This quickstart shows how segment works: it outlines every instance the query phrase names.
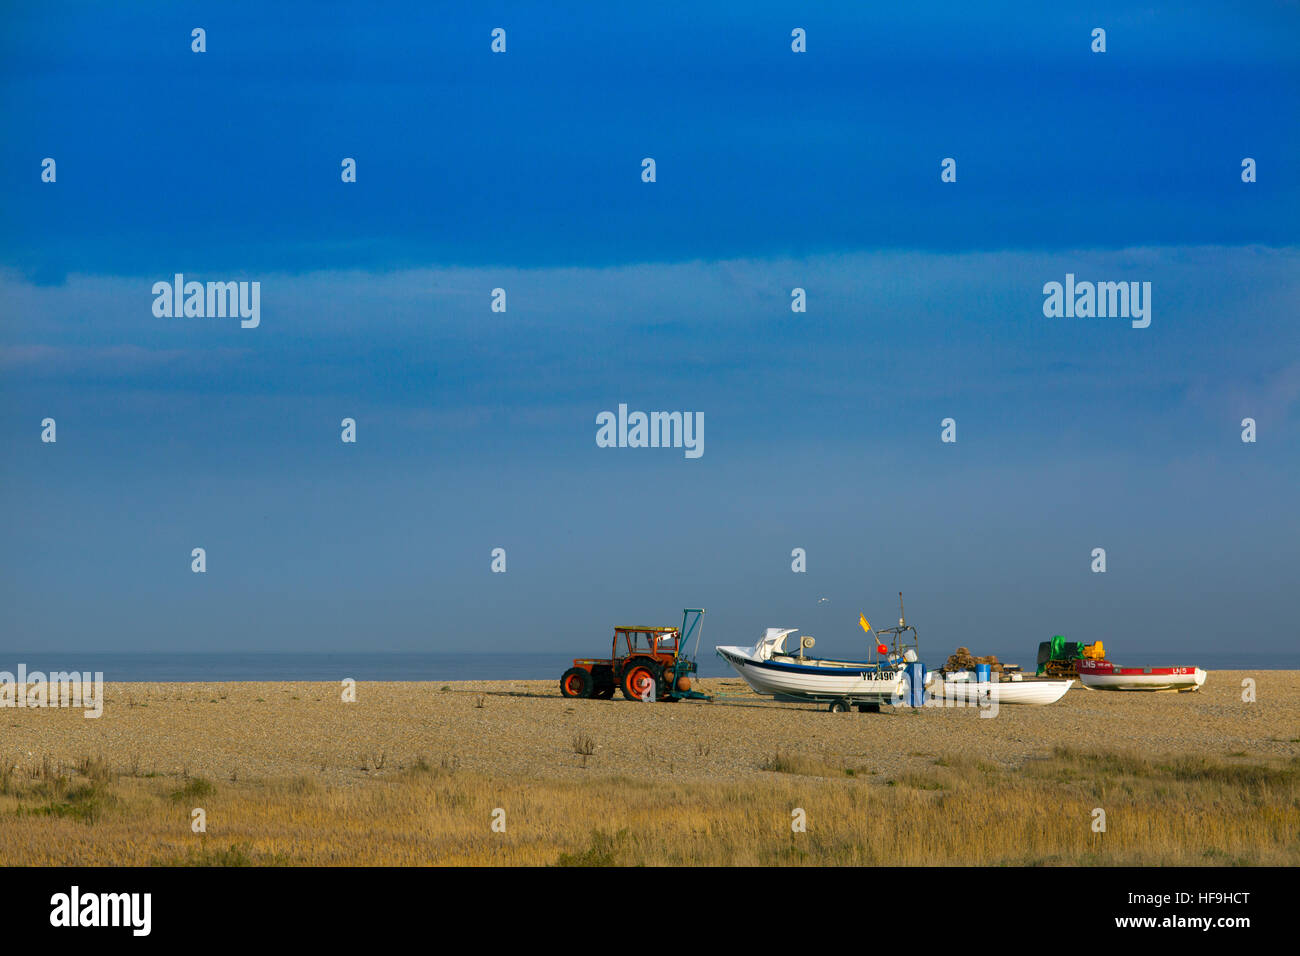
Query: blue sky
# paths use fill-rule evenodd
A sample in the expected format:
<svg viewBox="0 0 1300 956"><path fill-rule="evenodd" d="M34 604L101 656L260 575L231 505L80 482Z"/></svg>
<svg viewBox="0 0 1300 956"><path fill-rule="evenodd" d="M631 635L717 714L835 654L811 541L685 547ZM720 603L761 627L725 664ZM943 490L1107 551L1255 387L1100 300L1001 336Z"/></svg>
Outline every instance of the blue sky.
<svg viewBox="0 0 1300 956"><path fill-rule="evenodd" d="M859 651L858 611L886 621L900 589L937 662L959 644L1025 655L1052 633L1107 641L1120 661L1200 651L1291 651L1298 635L1290 595L1300 564L1295 478L1299 461L1300 9L1294 4L912 5L896 10L752 3L620 10L603 5L421 5L377 11L351 5L79 4L5 10L0 38L0 474L1 648L110 650L600 650L614 622L675 622L683 605L709 607L707 640L747 642L765 625L803 626L831 653ZM262 282L262 324L153 316L151 285L174 275ZM703 412L706 453L595 447L595 415L618 406ZM1041 287L1065 277L1152 282L1153 321L1044 318ZM358 419L358 444L338 441L342 417ZM489 573L489 551L507 548L508 573ZM940 444L940 419L958 420L958 443ZM58 420L58 444L38 441L43 417ZM505 27L509 52L490 54L489 32ZM208 549L208 573L189 572L194 546ZM1107 548L1107 574L1089 572L1092 548ZM793 287L808 289L808 313L789 311ZM508 312L488 311L493 287L507 288ZM340 182L342 157L358 159L358 182ZM958 159L958 183L939 182L945 156ZM808 53L789 51L793 27L807 29ZM808 573L790 572L793 547L808 550ZM1239 441L1245 416L1258 420L1259 442ZM190 52L192 27L207 29L207 53ZM642 157L656 158L658 182L640 182ZM57 183L39 181L44 156L57 159ZM1257 159L1259 182L1240 182L1245 156ZM1095 26L1107 29L1107 53L1089 51Z"/></svg>

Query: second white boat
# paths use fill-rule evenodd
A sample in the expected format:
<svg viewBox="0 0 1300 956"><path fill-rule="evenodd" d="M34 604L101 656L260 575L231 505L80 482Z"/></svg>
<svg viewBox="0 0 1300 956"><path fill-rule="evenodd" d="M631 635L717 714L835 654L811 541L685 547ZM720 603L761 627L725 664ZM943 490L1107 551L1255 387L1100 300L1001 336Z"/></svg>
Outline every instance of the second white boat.
<svg viewBox="0 0 1300 956"><path fill-rule="evenodd" d="M993 703L1002 704L1047 705L1059 701L1075 682L1071 679L1054 679L1024 678L981 682L968 672L957 672L952 674L935 674L934 681L927 684L927 693L937 698L941 694L947 699L982 705Z"/></svg>

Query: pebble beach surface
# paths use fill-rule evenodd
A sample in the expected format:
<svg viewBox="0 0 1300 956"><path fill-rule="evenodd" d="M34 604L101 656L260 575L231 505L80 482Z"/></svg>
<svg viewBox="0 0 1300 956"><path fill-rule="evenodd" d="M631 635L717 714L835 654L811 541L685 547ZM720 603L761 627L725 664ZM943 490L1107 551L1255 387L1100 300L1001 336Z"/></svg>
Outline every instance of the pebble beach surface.
<svg viewBox="0 0 1300 956"><path fill-rule="evenodd" d="M1195 755L1218 759L1287 758L1300 754L1300 671L1217 671L1198 693L1096 692L1075 685L1059 703L1046 706L1003 706L994 718L980 718L977 709L885 709L881 714L830 714L823 705L780 703L756 696L740 680L699 680L699 688L720 698L712 703L572 700L561 697L556 680L469 682L365 682L356 684L356 702L344 703L337 682L106 683L103 716L90 720L74 709L0 709L0 760L20 769L48 760L68 765L99 756L120 772L248 780L306 776L355 785L409 767L416 759L499 776L580 779L594 774L644 780L734 780L769 776L762 766L777 752L852 762L876 774L897 774L946 754L965 754L1011 768L1063 745L1086 750L1140 751L1152 757ZM1255 680L1255 702L1243 702L1243 679Z"/></svg>

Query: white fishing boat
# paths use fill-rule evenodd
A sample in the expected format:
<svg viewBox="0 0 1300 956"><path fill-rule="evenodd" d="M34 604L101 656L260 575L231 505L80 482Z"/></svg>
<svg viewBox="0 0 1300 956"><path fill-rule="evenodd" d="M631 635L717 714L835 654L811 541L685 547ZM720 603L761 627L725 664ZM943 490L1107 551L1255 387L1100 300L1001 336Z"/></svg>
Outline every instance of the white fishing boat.
<svg viewBox="0 0 1300 956"><path fill-rule="evenodd" d="M799 628L768 628L753 647L717 646L715 651L759 694L789 699L829 702L831 712L845 711L853 704L860 710L877 709L882 704L899 703L906 691L906 665L918 661L914 629L900 617L899 626L879 633L894 636L894 648L890 652L884 644L877 646L877 659L860 661L836 660L808 656L803 652L814 645L813 639L806 636L800 639L797 653L786 650L786 640ZM913 638L910 644L903 639L907 631Z"/></svg>
<svg viewBox="0 0 1300 956"><path fill-rule="evenodd" d="M927 692L937 698L941 694L948 699L980 704L996 703L1001 704L1045 705L1059 701L1075 682L1071 679L1061 679L1026 677L1018 674L1006 679L980 681L969 670L949 673L938 673L933 676L933 682L927 682Z"/></svg>
<svg viewBox="0 0 1300 956"><path fill-rule="evenodd" d="M900 685L904 671L902 667L879 661L846 661L815 658L787 652L784 646L786 638L799 628L769 628L753 647L720 646L715 649L758 694L819 700L841 698L880 704L891 702Z"/></svg>
<svg viewBox="0 0 1300 956"><path fill-rule="evenodd" d="M1207 672L1198 667L1186 666L1155 668L1124 668L1105 660L1080 660L1077 665L1077 671L1080 682L1087 688L1101 690L1195 692L1205 683Z"/></svg>

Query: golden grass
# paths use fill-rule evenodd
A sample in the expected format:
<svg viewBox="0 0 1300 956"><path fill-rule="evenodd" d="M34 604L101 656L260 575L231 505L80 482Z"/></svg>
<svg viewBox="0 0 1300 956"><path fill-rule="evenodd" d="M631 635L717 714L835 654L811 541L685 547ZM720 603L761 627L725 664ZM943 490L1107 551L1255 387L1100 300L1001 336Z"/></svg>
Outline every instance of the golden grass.
<svg viewBox="0 0 1300 956"><path fill-rule="evenodd" d="M609 776L575 780L500 778L461 771L455 758L416 758L399 771L351 787L311 779L216 781L139 774L138 767L112 771L102 758L87 758L71 768L42 763L0 772L0 852L7 863L50 865L416 865L729 865L810 864L1157 865L1240 864L1297 865L1300 855L1300 759L1268 762L1202 758L1150 759L1128 753L1058 750L1013 769L958 755L937 755L929 767L887 778L835 760L777 753L764 761L765 781L704 783L651 781ZM207 833L190 832L193 807L207 811ZM1093 809L1106 810L1107 832L1092 832ZM792 832L792 811L806 811L807 832ZM505 810L505 832L492 831L496 809Z"/></svg>

